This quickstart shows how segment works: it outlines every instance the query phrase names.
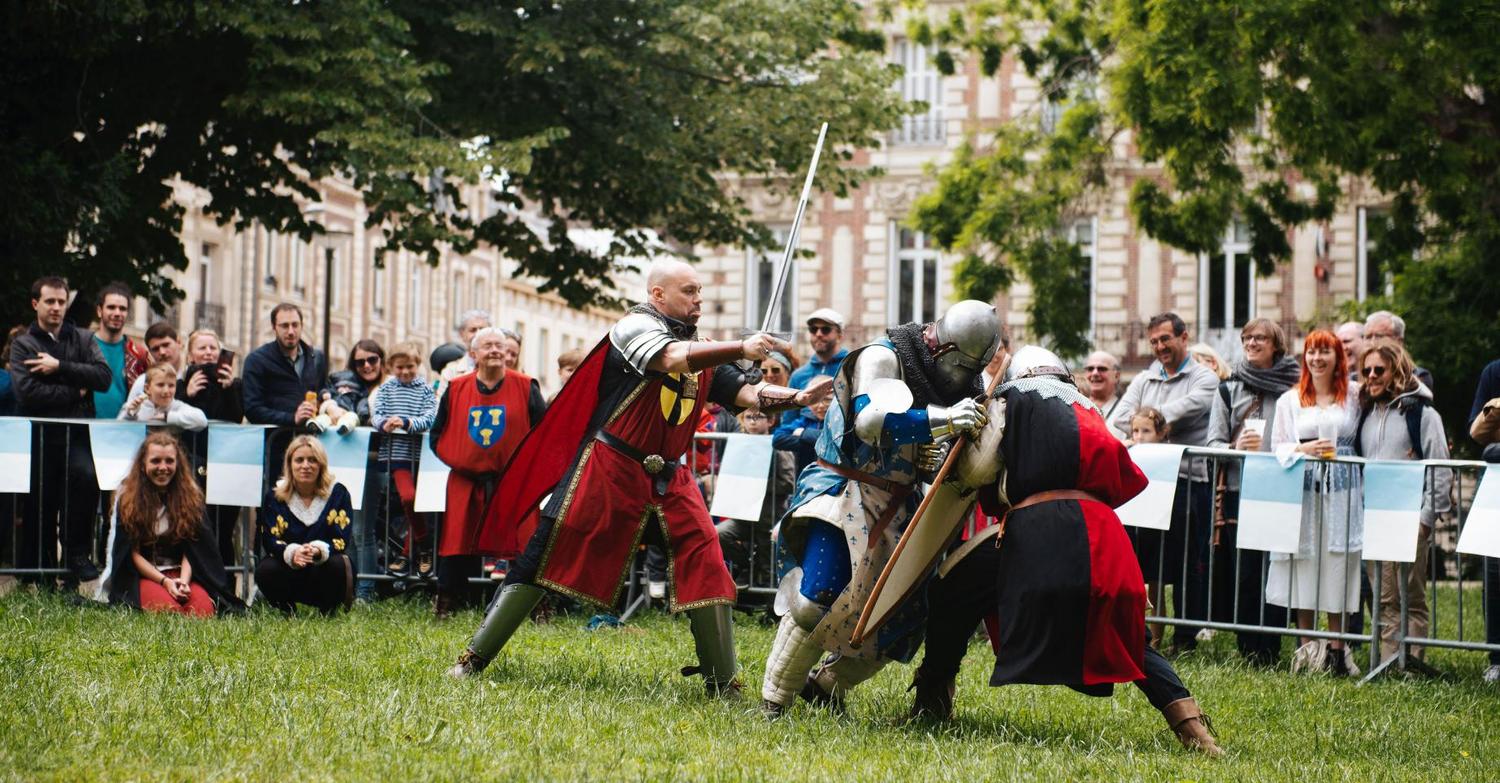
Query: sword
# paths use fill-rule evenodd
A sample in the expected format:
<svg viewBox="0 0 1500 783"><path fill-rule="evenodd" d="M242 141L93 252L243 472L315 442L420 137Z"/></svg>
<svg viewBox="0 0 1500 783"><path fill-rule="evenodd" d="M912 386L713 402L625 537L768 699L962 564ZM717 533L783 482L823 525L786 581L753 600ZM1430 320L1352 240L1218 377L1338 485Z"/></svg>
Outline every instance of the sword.
<svg viewBox="0 0 1500 783"><path fill-rule="evenodd" d="M800 232L829 123L824 122L820 129L809 168L803 186L799 202L776 275L776 281L759 331L769 332L772 326L778 322L787 273L800 236Z"/></svg>

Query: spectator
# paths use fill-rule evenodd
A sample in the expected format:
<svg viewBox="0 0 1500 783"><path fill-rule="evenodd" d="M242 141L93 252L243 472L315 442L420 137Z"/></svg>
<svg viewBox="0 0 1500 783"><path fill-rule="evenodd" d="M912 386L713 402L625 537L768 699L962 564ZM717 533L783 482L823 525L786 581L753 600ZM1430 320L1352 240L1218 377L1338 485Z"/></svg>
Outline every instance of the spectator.
<svg viewBox="0 0 1500 783"><path fill-rule="evenodd" d="M438 411L429 435L434 453L451 468L446 491L446 503L438 550L438 590L434 604L434 615L444 618L471 593L466 579L481 574L480 538L495 488L511 453L544 413L546 406L536 381L504 366L504 333L493 327L477 331L470 349L476 364L476 372L456 377L439 400Z"/></svg>
<svg viewBox="0 0 1500 783"><path fill-rule="evenodd" d="M522 348L522 336L516 331L502 327L498 330L503 336L502 346L504 353L504 363L506 368L520 373L520 359Z"/></svg>
<svg viewBox="0 0 1500 783"><path fill-rule="evenodd" d="M87 427L38 421L32 427L32 491L28 494L18 565L24 569L55 569L60 527L63 553L72 581L91 581L100 575L89 554L99 496ZM94 418L94 393L109 389L112 375L97 342L89 334L64 321L68 300L67 282L59 277L43 277L34 282L29 293L37 320L11 342L9 372L19 415L35 418ZM40 575L27 575L26 581L42 582Z"/></svg>
<svg viewBox="0 0 1500 783"><path fill-rule="evenodd" d="M795 487L797 476L794 455L786 451L773 451L770 479L758 520L725 519L716 523L717 535L727 566L741 589L753 585L765 587L772 586L772 560L770 552L770 529L784 509ZM754 407L742 412L737 419L742 433L762 436L770 434L772 418Z"/></svg>
<svg viewBox="0 0 1500 783"><path fill-rule="evenodd" d="M186 430L201 431L207 427L207 418L202 411L186 402L176 399L177 378L175 368L168 364L158 364L146 371L146 391L129 401L120 410L116 418L152 424L165 424Z"/></svg>
<svg viewBox="0 0 1500 783"><path fill-rule="evenodd" d="M177 384L177 397L202 411L210 422L240 423L243 418L241 381L233 373L233 353L223 350L218 336L213 330L201 329L190 333L187 344L189 362ZM222 562L227 565L237 564L239 560L234 538L241 511L240 507L213 504L207 507ZM184 442L191 445L189 450L197 468L196 474L201 485L206 484L207 455L207 432L184 434Z"/></svg>
<svg viewBox="0 0 1500 783"><path fill-rule="evenodd" d="M3 347L0 351L0 416L16 416L17 401L9 370L11 349L15 339L27 330L24 324L11 327L7 334Z"/></svg>
<svg viewBox="0 0 1500 783"><path fill-rule="evenodd" d="M1219 381L1212 370L1193 361L1188 354L1190 339L1185 322L1171 312L1158 315L1148 321L1147 337L1157 360L1132 380L1110 424L1123 435L1127 432L1132 417L1139 408L1152 407L1161 412L1170 428L1169 442L1186 446L1205 446L1210 412ZM1206 458L1186 458L1179 474L1169 531L1131 529L1145 578L1154 591L1161 583L1179 586L1172 594L1175 616L1207 619L1207 568L1212 530L1213 499ZM1177 625L1168 652L1188 650L1197 646L1193 629ZM1187 582L1182 584L1185 563Z"/></svg>
<svg viewBox="0 0 1500 783"><path fill-rule="evenodd" d="M1367 339L1361 355L1361 379L1358 426L1355 432L1354 454L1371 459L1402 460L1448 459L1449 453L1441 419L1431 405L1431 391L1417 381L1410 357L1399 343L1382 339ZM1428 635L1429 619L1425 588L1431 531L1438 515L1451 512L1451 473L1445 469L1429 469L1425 483L1415 563L1408 567L1398 563L1368 563L1371 581L1380 583L1378 600L1382 658L1388 658L1396 653L1400 616L1399 579L1405 579L1408 614L1407 636L1423 637ZM1423 649L1413 646L1409 654L1421 657Z"/></svg>
<svg viewBox="0 0 1500 783"><path fill-rule="evenodd" d="M1228 363L1224 361L1213 347L1205 343L1200 342L1190 346L1189 353L1193 360L1207 367L1214 372L1220 381L1227 380L1230 374L1230 369Z"/></svg>
<svg viewBox="0 0 1500 783"><path fill-rule="evenodd" d="M1119 361L1108 351L1096 350L1088 355L1083 366L1084 376L1084 388L1090 400L1106 421L1110 421L1120 401L1118 388L1120 377Z"/></svg>
<svg viewBox="0 0 1500 783"><path fill-rule="evenodd" d="M1500 359L1487 364L1479 378L1469 416L1470 437L1479 445L1488 447L1500 440ZM1500 558L1485 558L1484 599L1486 642L1490 644L1500 644ZM1489 665L1483 676L1484 682L1491 684L1500 683L1500 652L1490 652ZM1485 461L1491 461L1496 449L1486 448L1484 452Z"/></svg>
<svg viewBox="0 0 1500 783"><path fill-rule="evenodd" d="M1167 442L1170 436L1170 426L1161 412L1151 407L1137 409L1130 420L1129 437L1134 444L1147 444Z"/></svg>
<svg viewBox="0 0 1500 783"><path fill-rule="evenodd" d="M162 321L151 325L146 331L144 338L150 365L163 364L170 364L176 372L182 369L182 352L177 330L169 323ZM137 375L126 396L126 402L133 399L145 392L144 372Z"/></svg>
<svg viewBox="0 0 1500 783"><path fill-rule="evenodd" d="M824 307L816 310L810 314L806 322L812 355L806 363L792 372L789 384L792 388L803 389L815 378L822 375L835 377L848 351L840 347L845 320L838 311ZM782 417L785 422L796 418L798 411L787 411Z"/></svg>
<svg viewBox="0 0 1500 783"><path fill-rule="evenodd" d="M327 453L315 437L300 434L291 441L285 453L281 479L266 493L259 518L261 546L266 555L255 569L256 584L271 605L290 615L298 603L314 606L326 615L351 604L353 571L347 556L347 534L352 510L349 491L329 473Z"/></svg>
<svg viewBox="0 0 1500 783"><path fill-rule="evenodd" d="M137 378L148 366L147 350L122 333L130 312L131 296L128 288L119 283L111 283L103 288L97 296L96 305L99 329L93 336L112 374L109 388L94 393L95 417L115 419L122 405L128 400L127 394Z"/></svg>
<svg viewBox="0 0 1500 783"><path fill-rule="evenodd" d="M1284 332L1274 321L1260 317L1249 322L1241 330L1244 358L1236 362L1229 378L1221 383L1213 403L1207 437L1207 446L1251 452L1269 452L1272 444L1266 433L1275 431L1278 398L1296 385L1302 372L1298 360L1287 355L1288 347ZM1264 554L1237 548L1240 466L1236 460L1223 463L1216 482L1213 591L1215 596L1214 616L1217 620L1284 628L1288 619L1284 608L1266 603L1263 588ZM1236 641L1241 656L1253 663L1272 666L1280 656L1281 636L1244 632L1238 634Z"/></svg>
<svg viewBox="0 0 1500 783"><path fill-rule="evenodd" d="M1297 627L1306 631L1316 628L1316 612L1326 612L1329 631L1342 633L1346 614L1359 612L1363 506L1358 467L1340 462L1305 472L1298 551L1292 555L1273 553L1266 581L1266 602L1295 611ZM1278 397L1272 421L1271 446L1283 467L1301 459L1351 455L1358 412L1358 387L1348 380L1342 344L1334 333L1319 328L1306 337L1300 363L1301 372L1296 386ZM1304 637L1293 665L1324 668L1338 676L1358 676L1359 669L1345 652L1343 640L1333 639L1325 643Z"/></svg>
<svg viewBox="0 0 1500 783"><path fill-rule="evenodd" d="M204 495L191 476L192 470L182 446L168 433L156 432L147 436L116 493L115 520L111 531L109 563L98 595L113 604L129 606L149 612L171 612L199 616L213 616L216 611L242 613L244 606L234 594L212 533L205 524Z"/></svg>
<svg viewBox="0 0 1500 783"><path fill-rule="evenodd" d="M276 339L257 348L246 357L241 375L243 405L246 418L252 424L274 425L282 428L303 427L317 414L316 399L327 375L327 357L301 339L303 316L296 304L280 303L271 310L271 320ZM279 471L284 463L282 458L292 433L285 428L272 434L268 441L267 455L272 471ZM272 480L280 476L273 473Z"/></svg>
<svg viewBox="0 0 1500 783"><path fill-rule="evenodd" d="M1361 351L1364 334L1364 323L1359 321L1347 321L1340 325L1335 332L1343 347L1346 363L1350 373L1350 379L1358 383L1358 357Z"/></svg>
<svg viewBox="0 0 1500 783"><path fill-rule="evenodd" d="M1384 339L1394 341L1404 349L1406 345L1404 337L1406 329L1404 319L1389 311L1375 311L1366 317L1362 338L1363 344ZM1414 376L1425 385L1431 395L1435 395L1435 384L1433 376L1427 369L1413 364Z"/></svg>
<svg viewBox="0 0 1500 783"><path fill-rule="evenodd" d="M341 433L345 434L356 426L371 423L370 394L388 378L385 350L375 340L363 339L354 344L344 370L332 373L321 395L323 401L314 420L319 428L326 429L336 426Z"/></svg>
<svg viewBox="0 0 1500 783"><path fill-rule="evenodd" d="M792 456L794 465L795 475L799 475L804 468L816 460L816 444L822 432L824 421L829 405L828 399L824 399L815 405L796 411L796 418L781 423L773 434L773 447Z"/></svg>
<svg viewBox="0 0 1500 783"><path fill-rule="evenodd" d="M463 354L442 367L440 374L441 386L458 376L472 371L476 368L472 356L467 352L473 337L479 330L492 326L492 319L487 311L480 309L471 309L462 313L454 327L458 342L463 348Z"/></svg>
<svg viewBox="0 0 1500 783"><path fill-rule="evenodd" d="M568 381L585 358L585 352L580 349L572 349L561 354L557 360L559 383L559 391Z"/></svg>
<svg viewBox="0 0 1500 783"><path fill-rule="evenodd" d="M788 386L790 382L790 376L797 369L796 361L786 354L779 351L771 351L766 359L760 363L760 367L762 378L765 382L782 386Z"/></svg>
<svg viewBox="0 0 1500 783"><path fill-rule="evenodd" d="M415 471L420 452L420 435L431 428L437 413L437 399L431 386L420 376L421 352L416 343L397 344L391 351L390 360L393 376L381 384L371 395L371 425L383 434L378 451L380 470L377 485L385 488L385 515L388 522L388 542L392 532L403 548L399 558L386 558L387 570L404 576L413 557L417 558L417 572L425 577L432 570L431 549L426 546L427 532L426 525L415 511ZM389 502L393 491L400 506L393 510Z"/></svg>

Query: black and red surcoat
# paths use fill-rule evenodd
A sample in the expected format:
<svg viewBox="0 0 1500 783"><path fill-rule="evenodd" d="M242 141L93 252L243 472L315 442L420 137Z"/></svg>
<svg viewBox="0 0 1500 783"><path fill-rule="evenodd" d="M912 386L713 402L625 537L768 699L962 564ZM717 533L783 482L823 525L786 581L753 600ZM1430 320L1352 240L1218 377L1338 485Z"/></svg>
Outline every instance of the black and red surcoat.
<svg viewBox="0 0 1500 783"><path fill-rule="evenodd" d="M735 601L736 589L726 568L711 519L692 473L679 463L692 443L701 408L711 399L729 408L747 378L732 364L693 373L637 372L607 337L591 351L512 459L495 497L501 521L494 538L486 541L510 555L541 549L535 581L544 587L606 607L617 602L630 563L650 524L658 525L670 557L669 607L674 611ZM671 322L677 338L691 337L691 328Z"/></svg>
<svg viewBox="0 0 1500 783"><path fill-rule="evenodd" d="M1006 495L1016 507L1005 519L997 566L999 635L997 659L990 684L1064 684L1091 693L1107 693L1112 684L1143 679L1146 590L1130 541L1114 510L1147 487L1145 477L1093 407L1075 393L1056 394L1046 388L1047 381L1021 381L1000 390L1007 404L1005 434L1001 447L1007 469L1004 480ZM1091 498L1074 497L1025 504L1026 499L1050 490L1075 490ZM994 491L981 491L981 505L994 502ZM986 506L987 513L1002 514L1003 509Z"/></svg>

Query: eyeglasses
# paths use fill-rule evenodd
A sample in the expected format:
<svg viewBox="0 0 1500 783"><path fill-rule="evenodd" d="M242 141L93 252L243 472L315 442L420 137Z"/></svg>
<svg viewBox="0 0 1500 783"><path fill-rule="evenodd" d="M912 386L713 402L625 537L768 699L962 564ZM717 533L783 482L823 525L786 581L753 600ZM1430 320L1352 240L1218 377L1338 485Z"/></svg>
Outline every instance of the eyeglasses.
<svg viewBox="0 0 1500 783"><path fill-rule="evenodd" d="M769 419L769 416L763 413L746 413L743 417L747 420L764 420Z"/></svg>
<svg viewBox="0 0 1500 783"><path fill-rule="evenodd" d="M1384 366L1368 366L1362 369L1361 374L1366 377L1374 378L1383 376L1386 372L1387 368Z"/></svg>
<svg viewBox="0 0 1500 783"><path fill-rule="evenodd" d="M1083 368L1086 374L1096 373L1094 372L1105 373L1110 372L1113 368L1108 366L1090 365Z"/></svg>
<svg viewBox="0 0 1500 783"><path fill-rule="evenodd" d="M377 366L382 361L378 355L373 355L365 357L352 359L352 364L355 366Z"/></svg>
<svg viewBox="0 0 1500 783"><path fill-rule="evenodd" d="M1272 338L1268 335L1260 334L1247 334L1242 337L1242 343L1263 343L1270 342Z"/></svg>
<svg viewBox="0 0 1500 783"><path fill-rule="evenodd" d="M825 324L821 325L808 324L808 334L818 335L831 334L837 329L834 326Z"/></svg>

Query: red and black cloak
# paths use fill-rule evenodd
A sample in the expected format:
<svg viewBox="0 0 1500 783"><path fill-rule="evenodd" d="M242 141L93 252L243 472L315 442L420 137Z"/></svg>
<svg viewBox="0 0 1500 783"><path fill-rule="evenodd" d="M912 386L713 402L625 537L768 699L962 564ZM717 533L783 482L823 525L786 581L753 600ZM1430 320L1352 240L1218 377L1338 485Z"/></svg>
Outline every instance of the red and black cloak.
<svg viewBox="0 0 1500 783"><path fill-rule="evenodd" d="M1095 409L1071 395L1038 390L1039 383L1006 387L1006 428L1001 447L1007 469L1004 480L1007 497L1019 508L1032 495L1050 490L1079 490L1097 499L1048 500L1011 511L1006 519L998 560L999 649L990 684L1063 684L1094 695L1106 695L1116 683L1143 679L1146 595L1142 575L1127 534L1113 510L1143 490L1148 482L1122 445L1111 433Z"/></svg>

